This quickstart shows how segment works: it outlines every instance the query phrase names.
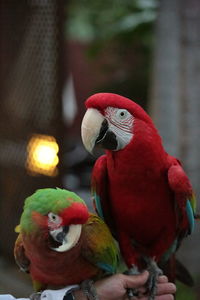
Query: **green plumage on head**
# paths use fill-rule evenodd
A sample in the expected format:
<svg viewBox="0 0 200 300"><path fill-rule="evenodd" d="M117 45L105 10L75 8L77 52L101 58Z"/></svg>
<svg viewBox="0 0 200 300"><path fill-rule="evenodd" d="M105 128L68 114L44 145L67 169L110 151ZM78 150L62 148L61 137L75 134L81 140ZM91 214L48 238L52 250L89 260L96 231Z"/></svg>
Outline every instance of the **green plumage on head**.
<svg viewBox="0 0 200 300"><path fill-rule="evenodd" d="M43 215L47 215L50 211L56 214L60 211L61 211L65 208L69 207L73 202L79 202L83 204L85 204L83 200L76 194L73 192L64 189L56 188L57 189L50 188L46 188L44 189L40 189L30 196L26 198L24 206L24 210L21 216L20 225L21 230L22 230L28 233L28 232L32 232L36 227L36 226L32 221L31 215L33 211L39 212L39 213Z"/></svg>

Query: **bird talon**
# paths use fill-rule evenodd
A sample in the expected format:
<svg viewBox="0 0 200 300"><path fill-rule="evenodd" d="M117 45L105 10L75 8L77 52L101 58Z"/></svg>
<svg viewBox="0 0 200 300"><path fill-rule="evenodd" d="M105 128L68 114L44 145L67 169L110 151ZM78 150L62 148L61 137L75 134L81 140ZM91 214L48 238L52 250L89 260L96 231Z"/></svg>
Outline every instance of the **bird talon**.
<svg viewBox="0 0 200 300"><path fill-rule="evenodd" d="M159 276L163 274L163 272L158 266L154 259L147 258L145 259L147 264L147 269L149 272L149 278L147 282L147 286L149 294L148 299L149 300L154 300L156 296L157 290L157 281Z"/></svg>
<svg viewBox="0 0 200 300"><path fill-rule="evenodd" d="M128 269L128 270L124 272L124 274L129 275L139 275L140 273L140 271L139 271L137 266L136 265L132 265L132 267Z"/></svg>
<svg viewBox="0 0 200 300"><path fill-rule="evenodd" d="M29 298L31 299L29 300L40 300L41 298L41 296L42 292L36 292L32 294L31 294Z"/></svg>
<svg viewBox="0 0 200 300"><path fill-rule="evenodd" d="M132 288L128 288L127 291L128 298L131 300L135 300L138 299L139 293L140 292L136 289Z"/></svg>
<svg viewBox="0 0 200 300"><path fill-rule="evenodd" d="M135 300L138 299L139 293L140 292L136 289L132 288L128 288L127 291L128 298L131 300ZM128 270L124 272L124 274L129 275L136 275L140 274L140 273L136 265L132 265L132 267L128 269Z"/></svg>

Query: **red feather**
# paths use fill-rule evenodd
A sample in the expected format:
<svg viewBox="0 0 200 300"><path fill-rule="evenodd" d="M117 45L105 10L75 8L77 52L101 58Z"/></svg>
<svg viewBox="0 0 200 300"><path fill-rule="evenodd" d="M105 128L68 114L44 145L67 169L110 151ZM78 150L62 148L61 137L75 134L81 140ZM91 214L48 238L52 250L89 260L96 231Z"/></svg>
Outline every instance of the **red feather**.
<svg viewBox="0 0 200 300"><path fill-rule="evenodd" d="M85 224L89 217L89 213L87 208L85 204L78 202L73 202L72 204L61 212L60 215L63 219L63 223L66 225L71 224Z"/></svg>

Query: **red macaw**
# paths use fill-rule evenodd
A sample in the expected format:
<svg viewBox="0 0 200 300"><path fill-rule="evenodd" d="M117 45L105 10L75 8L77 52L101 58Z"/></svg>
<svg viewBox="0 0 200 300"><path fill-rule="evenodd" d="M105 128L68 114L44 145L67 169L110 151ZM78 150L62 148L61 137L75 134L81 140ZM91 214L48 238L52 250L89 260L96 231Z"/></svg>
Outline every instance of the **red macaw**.
<svg viewBox="0 0 200 300"><path fill-rule="evenodd" d="M161 272L157 265L159 261L167 260L178 248L183 238L192 232L194 224L195 197L189 180L179 160L164 151L161 139L149 115L137 104L131 100L120 95L108 93L98 93L88 98L86 102L87 110L82 122L82 139L85 147L91 154L96 146L105 149L105 154L97 159L92 174L92 191L98 213L110 226L118 239L121 251L125 261L130 270L136 273L144 267L144 260L150 272L150 299L154 299L157 277Z"/></svg>

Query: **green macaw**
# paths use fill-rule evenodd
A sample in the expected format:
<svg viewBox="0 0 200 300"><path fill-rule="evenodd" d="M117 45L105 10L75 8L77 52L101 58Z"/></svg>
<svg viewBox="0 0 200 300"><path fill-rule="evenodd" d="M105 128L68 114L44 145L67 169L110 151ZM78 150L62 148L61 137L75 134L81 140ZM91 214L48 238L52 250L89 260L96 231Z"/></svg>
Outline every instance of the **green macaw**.
<svg viewBox="0 0 200 300"><path fill-rule="evenodd" d="M16 229L19 234L15 243L14 254L16 262L23 271L29 272L33 282L33 286L36 291L42 290L48 287L54 287L56 288L72 284L78 284L82 281L88 278L98 278L108 274L112 274L116 272L118 263L118 247L109 230L105 223L96 215L88 212L87 206L81 198L74 193L64 189L55 189L48 188L38 190L32 195L26 199L23 212L19 224Z"/></svg>

